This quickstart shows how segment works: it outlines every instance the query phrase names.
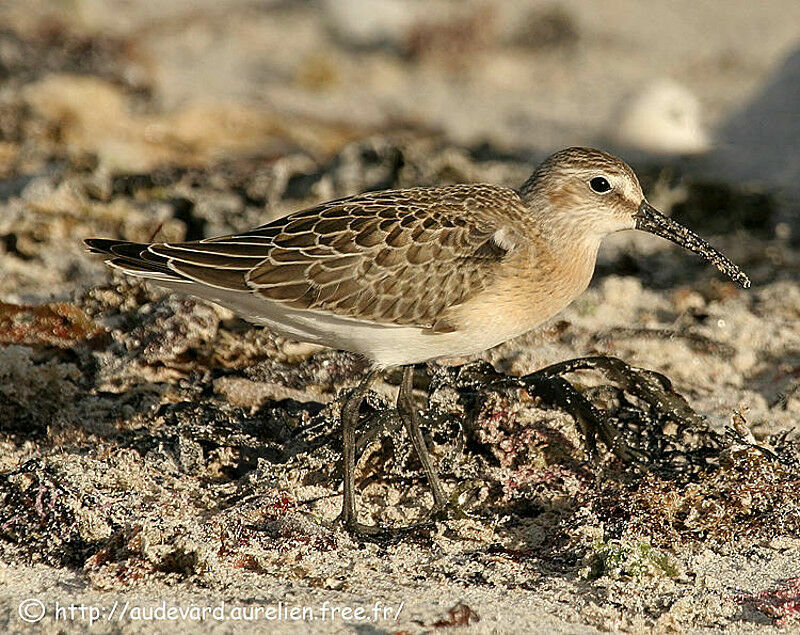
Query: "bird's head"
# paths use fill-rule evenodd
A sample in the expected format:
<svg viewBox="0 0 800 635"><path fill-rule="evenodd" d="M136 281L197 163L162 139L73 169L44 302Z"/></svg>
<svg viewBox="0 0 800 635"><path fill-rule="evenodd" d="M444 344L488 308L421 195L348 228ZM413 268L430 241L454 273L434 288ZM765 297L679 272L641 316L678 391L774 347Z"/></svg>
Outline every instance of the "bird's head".
<svg viewBox="0 0 800 635"><path fill-rule="evenodd" d="M546 159L520 189L520 194L533 213L535 220L550 239L561 238L566 241L584 241L597 244L608 234L627 229L638 229L660 236L704 257L745 289L751 284L746 275L732 262L689 229L662 214L647 202L636 174L624 161L608 153L591 148L573 147L555 153Z"/></svg>

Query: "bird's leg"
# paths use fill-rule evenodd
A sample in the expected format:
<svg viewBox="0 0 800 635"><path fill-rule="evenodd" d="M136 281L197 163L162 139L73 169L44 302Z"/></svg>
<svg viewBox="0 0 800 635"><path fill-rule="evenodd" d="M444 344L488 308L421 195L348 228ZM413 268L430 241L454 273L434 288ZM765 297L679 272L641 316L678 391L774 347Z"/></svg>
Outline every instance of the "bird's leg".
<svg viewBox="0 0 800 635"><path fill-rule="evenodd" d="M356 533L373 533L378 529L358 524L355 506L354 477L355 467L355 430L358 424L360 407L368 391L378 374L378 370L371 370L351 393L347 397L342 406L341 413L343 436L342 467L343 475L343 501L342 510L336 521L343 523L347 529Z"/></svg>
<svg viewBox="0 0 800 635"><path fill-rule="evenodd" d="M425 443L418 421L418 414L413 399L413 380L414 368L412 364L404 367L397 400L397 409L427 477L434 501L433 514L438 514L448 506L448 500L432 462Z"/></svg>

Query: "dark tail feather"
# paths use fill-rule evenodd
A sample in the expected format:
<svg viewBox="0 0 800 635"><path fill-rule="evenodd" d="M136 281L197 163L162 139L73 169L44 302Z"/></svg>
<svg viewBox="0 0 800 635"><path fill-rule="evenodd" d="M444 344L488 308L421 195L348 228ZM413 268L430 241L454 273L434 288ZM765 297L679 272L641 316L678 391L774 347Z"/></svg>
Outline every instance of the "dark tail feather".
<svg viewBox="0 0 800 635"><path fill-rule="evenodd" d="M84 240L84 244L88 247L88 250L92 253L111 255L113 256L112 249L115 245L124 244L134 245L135 243L110 239L98 238L90 238Z"/></svg>
<svg viewBox="0 0 800 635"><path fill-rule="evenodd" d="M92 238L83 240L90 252L105 256L108 264L123 271L134 275L145 276L149 273L155 274L159 277L165 276L180 280L181 276L169 267L167 258L154 254L148 250L149 244L101 238Z"/></svg>

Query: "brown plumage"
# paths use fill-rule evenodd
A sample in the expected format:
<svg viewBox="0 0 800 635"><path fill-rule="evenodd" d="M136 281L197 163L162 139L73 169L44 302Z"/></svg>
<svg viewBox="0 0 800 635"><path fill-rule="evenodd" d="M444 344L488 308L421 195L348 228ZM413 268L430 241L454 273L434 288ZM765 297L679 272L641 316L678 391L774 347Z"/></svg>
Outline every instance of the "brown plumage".
<svg viewBox="0 0 800 635"><path fill-rule="evenodd" d="M635 174L624 162L602 151L571 147L549 157L517 191L493 185L478 184L367 193L324 203L289 215L243 233L191 242L142 244L100 239L86 240L91 250L106 255L112 267L230 306L252 320L290 336L361 353L382 366L477 352L527 331L561 310L589 284L601 238L611 232L643 226L702 254L743 284L746 279L735 266L688 230L659 215L647 205ZM598 178L609 188L597 191Z"/></svg>
<svg viewBox="0 0 800 635"><path fill-rule="evenodd" d="M286 216L245 233L191 242L141 244L91 240L86 242L94 251L114 256L110 262L124 270L130 267L148 267L167 275L235 291L247 291L294 308L315 310L380 323L446 330L446 314L487 287L495 273L497 264L506 256L510 247L497 244L492 237L501 229L521 234L525 231L525 206L513 190L491 185L457 185L443 188L419 188L364 194L333 201Z"/></svg>
<svg viewBox="0 0 800 635"><path fill-rule="evenodd" d="M110 264L128 274L153 279L156 283L229 306L249 319L294 338L361 353L379 367L406 364L397 407L430 482L437 511L448 503L426 449L413 406L410 364L440 357L476 353L527 331L558 313L588 286L602 237L615 231L638 228L658 234L701 254L745 287L750 281L734 264L686 228L659 214L646 202L635 174L624 162L602 151L572 147L549 157L517 191L492 185L462 185L369 193L332 201L298 212L244 233L192 242L140 244L104 239L87 239L88 248L105 256ZM354 498L354 438L360 404L375 373L374 369L342 405L344 484L342 520L350 529L365 530L356 521Z"/></svg>

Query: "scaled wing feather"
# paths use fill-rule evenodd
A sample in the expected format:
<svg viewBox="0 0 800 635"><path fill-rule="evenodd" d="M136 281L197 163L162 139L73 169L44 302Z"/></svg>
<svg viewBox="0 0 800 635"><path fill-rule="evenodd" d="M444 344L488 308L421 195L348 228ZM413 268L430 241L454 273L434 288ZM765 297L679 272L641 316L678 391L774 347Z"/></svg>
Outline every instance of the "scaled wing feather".
<svg viewBox="0 0 800 635"><path fill-rule="evenodd" d="M252 293L287 306L393 325L413 325L438 331L453 330L446 314L490 284L496 265L513 248L505 237L521 233L525 208L512 191L491 185L459 185L442 188L420 188L371 193L341 199L303 210L243 233L191 242L142 244L94 239L87 242L92 250L112 256L114 267L145 277L149 268L158 280L193 281L222 289Z"/></svg>

